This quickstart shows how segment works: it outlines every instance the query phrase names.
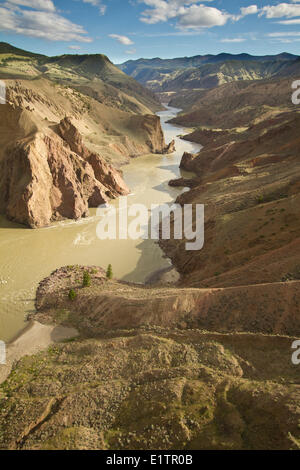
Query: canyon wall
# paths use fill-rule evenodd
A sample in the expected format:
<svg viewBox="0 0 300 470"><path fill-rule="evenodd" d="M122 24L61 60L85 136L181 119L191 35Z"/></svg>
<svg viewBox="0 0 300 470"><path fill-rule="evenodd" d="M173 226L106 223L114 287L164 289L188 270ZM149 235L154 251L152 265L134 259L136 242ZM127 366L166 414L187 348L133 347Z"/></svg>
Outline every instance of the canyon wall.
<svg viewBox="0 0 300 470"><path fill-rule="evenodd" d="M89 207L97 207L111 199L130 192L122 177L122 173L118 168L122 164L130 161L130 157L153 153L161 154L173 151L173 143L166 145L159 118L152 114L134 114L111 109L88 97L84 97L64 88L56 87L45 80L23 82L11 80L7 85L7 104L0 107L0 140L2 145L0 152L0 212L11 220L34 228L47 226L54 221L65 219L77 219L88 216ZM82 100L88 100L89 106Z"/></svg>

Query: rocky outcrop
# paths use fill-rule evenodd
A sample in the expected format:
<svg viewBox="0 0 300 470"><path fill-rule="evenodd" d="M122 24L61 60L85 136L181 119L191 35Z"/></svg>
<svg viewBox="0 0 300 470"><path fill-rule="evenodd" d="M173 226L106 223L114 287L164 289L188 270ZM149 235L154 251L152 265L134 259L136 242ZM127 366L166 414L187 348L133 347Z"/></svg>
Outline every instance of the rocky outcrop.
<svg viewBox="0 0 300 470"><path fill-rule="evenodd" d="M170 187L186 187L190 188L198 186L200 184L199 177L198 179L194 178L196 179L177 178L179 179L174 179L169 181L169 183L168 183Z"/></svg>
<svg viewBox="0 0 300 470"><path fill-rule="evenodd" d="M66 115L71 117L83 134L84 141L91 143L95 152L114 162L118 165L127 163L130 157L136 157L152 153L164 153L166 145L164 141L158 117L152 114L148 107L114 88L107 87L98 91L99 85L92 80L86 87L68 87L57 84L54 87L52 82L44 78L33 80L6 80L7 100L14 110L19 109L30 111L31 117L41 127L52 127L60 122ZM97 98L99 91L103 94L103 99Z"/></svg>
<svg viewBox="0 0 300 470"><path fill-rule="evenodd" d="M186 152L184 152L180 164L180 168L185 170L188 171L194 171L194 167L193 163L196 158L197 158L198 154L193 154Z"/></svg>
<svg viewBox="0 0 300 470"><path fill-rule="evenodd" d="M163 153L166 146L165 144L164 135L161 128L160 119L158 116L150 115L145 115L140 121L140 126L143 131L148 135L148 139L146 141L147 144L152 153Z"/></svg>
<svg viewBox="0 0 300 470"><path fill-rule="evenodd" d="M120 172L106 163L101 156L91 152L83 145L81 136L69 118L65 118L58 126L59 135L51 131L46 134L36 131L26 138L20 139L7 147L0 162L0 185L1 189L0 204L0 211L10 219L29 226L33 228L46 226L52 222L66 218L77 219L88 215L89 206L95 207L106 202L111 198L128 194L129 190L123 180Z"/></svg>
<svg viewBox="0 0 300 470"><path fill-rule="evenodd" d="M71 149L73 151L89 163L93 170L96 180L100 182L106 189L106 196L113 198L122 195L126 195L129 191L123 180L121 172L119 171L111 165L107 164L104 159L100 157L100 155L90 151L84 146L82 137L75 126L72 123L70 118L67 117L61 121L58 127L58 131L61 137L67 142Z"/></svg>
<svg viewBox="0 0 300 470"><path fill-rule="evenodd" d="M144 139L151 153L156 154L167 154L175 152L175 141L173 141L167 145L165 142L164 134L162 130L160 118L155 115L146 115L144 116L136 116L136 125L138 126L140 134Z"/></svg>
<svg viewBox="0 0 300 470"><path fill-rule="evenodd" d="M87 114L87 98L69 89L63 89L50 86L46 79L38 82L11 81L7 85L7 105L2 105L0 111L0 212L11 220L33 227L44 227L52 222L66 218L77 219L88 215L89 207L95 207L121 195L129 194L129 190L123 180L122 173L106 161L120 162L129 161L129 157L155 153L160 154L171 151L174 145L166 145L159 117L151 114L142 115L130 114L113 110L113 117L110 110L93 102L93 116ZM78 129L88 130L84 140ZM85 144L85 140L94 148L92 152ZM96 145L93 139L97 134Z"/></svg>
<svg viewBox="0 0 300 470"><path fill-rule="evenodd" d="M169 154L174 153L176 151L175 144L175 140L172 140L165 148L164 152L162 153Z"/></svg>

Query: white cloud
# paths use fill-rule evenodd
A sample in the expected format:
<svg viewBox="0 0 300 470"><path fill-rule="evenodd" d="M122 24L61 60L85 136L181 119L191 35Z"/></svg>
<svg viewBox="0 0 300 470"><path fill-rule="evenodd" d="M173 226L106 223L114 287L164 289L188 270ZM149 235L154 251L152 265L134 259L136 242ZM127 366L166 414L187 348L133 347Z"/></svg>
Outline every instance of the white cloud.
<svg viewBox="0 0 300 470"><path fill-rule="evenodd" d="M296 2L292 2L295 4L285 3L281 3L277 5L270 5L263 7L260 11L260 16L266 16L266 18L270 19L286 17L287 18L299 17L300 15L300 4Z"/></svg>
<svg viewBox="0 0 300 470"><path fill-rule="evenodd" d="M279 24L285 25L289 25L300 24L300 19L291 19L289 20L284 20L276 22Z"/></svg>
<svg viewBox="0 0 300 470"><path fill-rule="evenodd" d="M244 38L225 38L220 41L223 43L241 43L246 41L246 39Z"/></svg>
<svg viewBox="0 0 300 470"><path fill-rule="evenodd" d="M278 32L268 33L266 36L270 38L274 41L282 43L292 43L300 41L300 32L298 31L289 31L287 32Z"/></svg>
<svg viewBox="0 0 300 470"><path fill-rule="evenodd" d="M225 25L229 19L237 21L248 15L256 14L259 12L257 5L251 5L247 7L242 7L239 15L233 15L223 10L204 4L213 0L202 0L201 2L198 0L138 0L149 7L152 7L142 11L141 21L150 24L155 24L159 22L165 22L171 19L176 19L178 28L193 29L201 29Z"/></svg>
<svg viewBox="0 0 300 470"><path fill-rule="evenodd" d="M155 23L168 21L170 19L178 17L180 14L184 13L185 8L195 3L199 3L199 0L139 0L139 2L151 7L142 12L141 22L142 21L149 24L155 24ZM203 0L203 2L208 1L212 1L210 0Z"/></svg>
<svg viewBox="0 0 300 470"><path fill-rule="evenodd" d="M230 17L230 15L216 8L210 7L203 5L193 5L186 8L184 7L179 10L178 15L178 26L185 28L209 28L215 26L220 26L225 25Z"/></svg>
<svg viewBox="0 0 300 470"><path fill-rule="evenodd" d="M258 13L258 9L257 5L251 5L247 7L242 7L241 10L241 14L243 17L249 15L255 14Z"/></svg>
<svg viewBox="0 0 300 470"><path fill-rule="evenodd" d="M87 33L82 26L76 24L70 21L59 14L51 11L35 11L17 8L16 10L3 7L0 7L0 16L1 20L0 25L0 31L11 32L41 39L45 39L53 41L71 41L90 42L93 40L87 36Z"/></svg>
<svg viewBox="0 0 300 470"><path fill-rule="evenodd" d="M120 44L127 45L133 45L134 43L131 39L126 36L115 34L109 34L109 37L113 39L116 39Z"/></svg>
<svg viewBox="0 0 300 470"><path fill-rule="evenodd" d="M15 5L21 6L28 7L39 10L51 11L53 12L55 11L55 7L52 1L53 0L9 0L6 2L6 6L10 7L10 4Z"/></svg>
<svg viewBox="0 0 300 470"><path fill-rule="evenodd" d="M259 13L259 9L258 9L257 5L251 5L249 6L240 8L240 14L238 15L232 16L232 18L234 21L238 21L243 18L247 16Z"/></svg>
<svg viewBox="0 0 300 470"><path fill-rule="evenodd" d="M284 37L288 36L293 37L300 36L300 32L299 31L295 31L293 32L278 32L268 33L267 36L270 37Z"/></svg>
<svg viewBox="0 0 300 470"><path fill-rule="evenodd" d="M137 50L133 48L133 49L126 50L125 52L126 54L131 55L136 54Z"/></svg>

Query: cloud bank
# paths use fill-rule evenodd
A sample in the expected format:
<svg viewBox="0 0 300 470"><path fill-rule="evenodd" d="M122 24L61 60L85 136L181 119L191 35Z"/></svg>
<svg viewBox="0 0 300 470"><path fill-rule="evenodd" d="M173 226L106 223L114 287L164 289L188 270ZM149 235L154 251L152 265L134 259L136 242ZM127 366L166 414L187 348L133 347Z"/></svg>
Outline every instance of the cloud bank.
<svg viewBox="0 0 300 470"><path fill-rule="evenodd" d="M36 38L54 41L75 41L89 43L93 41L88 35L87 31L80 25L74 23L63 16L56 8L52 0L9 0L4 3L0 4L0 31L5 32L19 34ZM88 3L98 8L100 13L104 15L106 7L101 0L81 0L85 3Z"/></svg>

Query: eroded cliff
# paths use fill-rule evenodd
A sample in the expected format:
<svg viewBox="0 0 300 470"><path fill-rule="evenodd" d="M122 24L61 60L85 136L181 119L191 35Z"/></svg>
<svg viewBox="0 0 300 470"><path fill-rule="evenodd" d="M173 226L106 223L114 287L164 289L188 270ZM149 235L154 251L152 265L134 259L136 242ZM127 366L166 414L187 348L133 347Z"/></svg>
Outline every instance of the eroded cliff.
<svg viewBox="0 0 300 470"><path fill-rule="evenodd" d="M76 219L87 216L89 207L95 207L108 201L110 198L128 194L129 190L123 180L120 172L107 163L98 155L89 151L83 144L81 136L68 117L59 123L59 130L64 130L60 136L50 130L46 133L37 130L21 139L7 146L3 153L0 163L1 172L0 187L1 185L0 211L10 219L27 225L33 228L45 226L56 220L67 218ZM20 119L30 122L30 116L26 116L29 111L23 111L25 116L20 115ZM71 133L73 142L70 146L67 140Z"/></svg>
<svg viewBox="0 0 300 470"><path fill-rule="evenodd" d="M166 153L173 150L172 144L166 145L158 116L150 114L138 114L128 113L111 108L70 88L52 84L48 80L40 79L33 81L7 81L7 104L0 107L0 137L2 145L0 153L0 212L12 220L33 227L42 227L64 218L76 219L87 216L89 207L97 207L112 198L128 194L129 190L118 167L133 157L149 153Z"/></svg>
<svg viewBox="0 0 300 470"><path fill-rule="evenodd" d="M180 272L182 285L196 287L227 287L274 283L274 293L277 289L277 283L290 281L299 279L300 253L299 245L300 223L297 207L300 195L299 178L300 174L299 159L300 144L299 133L300 116L297 109L286 112L284 108L272 112L272 116L261 115L258 120L250 121L248 127L243 129L213 129L200 126L191 135L192 139L198 142L203 142L204 148L196 155L186 153L182 156L181 168L198 174L192 181L172 181L171 185L180 184L192 187L191 191L183 193L177 200L180 204L205 204L205 241L203 250L191 253L185 250L186 240L161 240L161 246Z"/></svg>

